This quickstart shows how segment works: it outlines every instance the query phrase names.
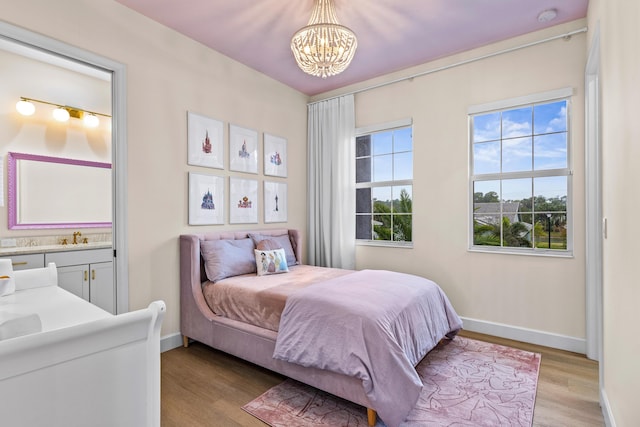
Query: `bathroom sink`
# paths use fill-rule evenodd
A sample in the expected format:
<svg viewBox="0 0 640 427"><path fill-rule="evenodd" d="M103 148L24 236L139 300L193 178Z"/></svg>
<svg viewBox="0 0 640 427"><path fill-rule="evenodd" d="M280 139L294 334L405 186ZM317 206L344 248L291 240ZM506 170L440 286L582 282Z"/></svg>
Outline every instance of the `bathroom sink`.
<svg viewBox="0 0 640 427"><path fill-rule="evenodd" d="M0 311L0 340L8 339L30 334L40 332L42 329L42 324L39 315L35 313L26 314L22 313L15 313L7 311Z"/></svg>

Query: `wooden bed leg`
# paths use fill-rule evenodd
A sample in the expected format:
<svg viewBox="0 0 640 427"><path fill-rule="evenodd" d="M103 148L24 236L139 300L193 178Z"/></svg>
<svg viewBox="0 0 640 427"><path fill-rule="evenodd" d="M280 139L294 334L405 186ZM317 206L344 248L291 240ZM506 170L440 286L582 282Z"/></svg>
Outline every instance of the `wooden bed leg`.
<svg viewBox="0 0 640 427"><path fill-rule="evenodd" d="M377 417L376 411L372 409L368 408L367 407L367 412L368 424L370 427L374 427L376 423Z"/></svg>
<svg viewBox="0 0 640 427"><path fill-rule="evenodd" d="M183 346L184 348L188 348L189 346L189 339L188 337L183 335Z"/></svg>

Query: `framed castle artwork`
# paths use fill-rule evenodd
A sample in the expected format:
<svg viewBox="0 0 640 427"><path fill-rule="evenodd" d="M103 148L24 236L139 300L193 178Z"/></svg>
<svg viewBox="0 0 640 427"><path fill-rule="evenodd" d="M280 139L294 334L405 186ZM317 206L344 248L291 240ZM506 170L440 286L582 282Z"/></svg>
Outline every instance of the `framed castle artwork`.
<svg viewBox="0 0 640 427"><path fill-rule="evenodd" d="M276 182L264 181L264 223L287 222L287 184L283 182Z"/></svg>
<svg viewBox="0 0 640 427"><path fill-rule="evenodd" d="M229 132L229 155L230 163L229 170L236 171L258 174L258 163L257 159L258 151L258 132L254 130L249 129L234 125L230 125Z"/></svg>
<svg viewBox="0 0 640 427"><path fill-rule="evenodd" d="M258 181L251 179L245 179L230 177L229 220L229 224L248 223L258 223Z"/></svg>
<svg viewBox="0 0 640 427"><path fill-rule="evenodd" d="M220 169L224 169L224 126L223 122L191 112L187 112L188 144L188 164L193 165Z"/></svg>
<svg viewBox="0 0 640 427"><path fill-rule="evenodd" d="M287 177L287 139L264 133L264 174L267 175L282 177Z"/></svg>
<svg viewBox="0 0 640 427"><path fill-rule="evenodd" d="M207 225L224 224L224 186L224 177L211 175L200 174L189 172L189 225Z"/></svg>

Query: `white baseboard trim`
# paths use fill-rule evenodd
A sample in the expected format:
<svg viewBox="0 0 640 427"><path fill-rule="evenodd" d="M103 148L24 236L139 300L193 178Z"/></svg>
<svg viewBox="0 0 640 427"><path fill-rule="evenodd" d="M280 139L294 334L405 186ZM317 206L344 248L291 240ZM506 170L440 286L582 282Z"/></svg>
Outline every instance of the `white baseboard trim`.
<svg viewBox="0 0 640 427"><path fill-rule="evenodd" d="M464 325L464 329L475 332L544 346L578 353L582 354L586 354L586 340L582 338L571 337L548 332L524 328L498 323L469 318L465 317L461 317Z"/></svg>
<svg viewBox="0 0 640 427"><path fill-rule="evenodd" d="M179 333L176 333L162 337L161 338L160 345L160 349L161 353L178 347L182 346L183 342L182 339L182 335Z"/></svg>
<svg viewBox="0 0 640 427"><path fill-rule="evenodd" d="M606 427L616 427L615 419L614 419L606 392L601 386L600 391L600 403Z"/></svg>

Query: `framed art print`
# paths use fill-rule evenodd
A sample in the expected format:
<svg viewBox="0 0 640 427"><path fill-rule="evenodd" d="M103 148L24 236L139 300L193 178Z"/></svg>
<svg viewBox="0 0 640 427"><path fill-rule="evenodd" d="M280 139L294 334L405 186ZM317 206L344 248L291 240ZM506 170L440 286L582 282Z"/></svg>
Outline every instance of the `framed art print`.
<svg viewBox="0 0 640 427"><path fill-rule="evenodd" d="M264 223L287 222L287 184L283 182L276 182L264 181Z"/></svg>
<svg viewBox="0 0 640 427"><path fill-rule="evenodd" d="M245 179L230 177L229 224L246 223L258 223L258 181L251 179Z"/></svg>
<svg viewBox="0 0 640 427"><path fill-rule="evenodd" d="M187 115L188 125L188 164L193 165L220 169L224 169L224 126L223 122L194 113L188 111Z"/></svg>
<svg viewBox="0 0 640 427"><path fill-rule="evenodd" d="M224 224L224 177L189 172L189 225L203 225Z"/></svg>
<svg viewBox="0 0 640 427"><path fill-rule="evenodd" d="M257 168L258 164L257 160L258 146L258 133L253 130L244 128L234 125L230 125L229 135L230 139L229 145L230 145L229 151L230 163L229 170L236 171L258 174Z"/></svg>
<svg viewBox="0 0 640 427"><path fill-rule="evenodd" d="M287 177L287 139L275 136L265 133L264 136L264 174L267 175L283 177Z"/></svg>

